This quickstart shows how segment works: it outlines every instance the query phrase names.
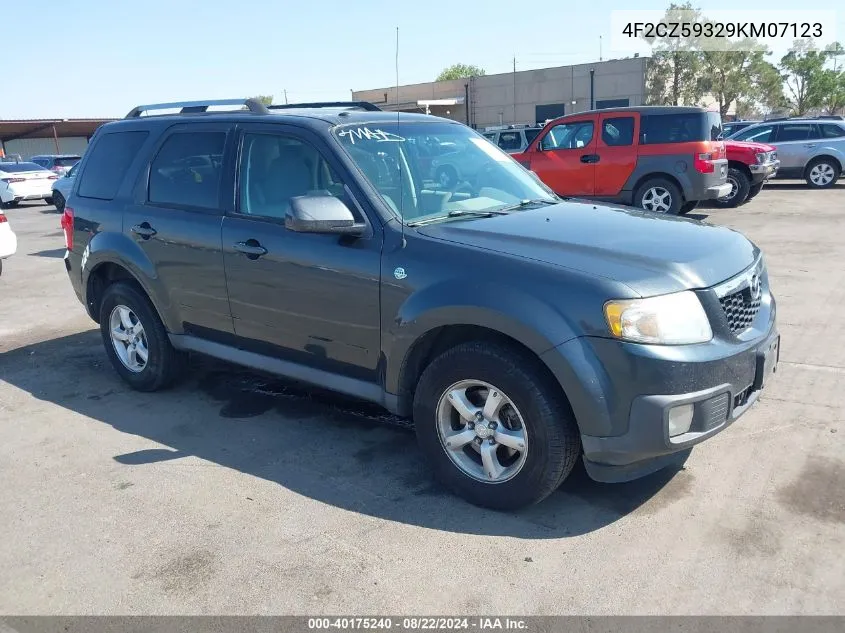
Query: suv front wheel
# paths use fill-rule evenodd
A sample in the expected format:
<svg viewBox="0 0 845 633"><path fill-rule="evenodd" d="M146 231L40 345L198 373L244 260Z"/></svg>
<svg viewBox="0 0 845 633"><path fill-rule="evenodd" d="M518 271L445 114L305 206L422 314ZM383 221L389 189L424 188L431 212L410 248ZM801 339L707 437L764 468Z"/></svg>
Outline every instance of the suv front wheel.
<svg viewBox="0 0 845 633"><path fill-rule="evenodd" d="M106 352L112 364L122 379L135 389L141 391L155 391L170 385L181 372L185 356L173 348L162 323L148 298L132 283L118 282L111 285L105 290L100 309L100 328Z"/></svg>
<svg viewBox="0 0 845 633"><path fill-rule="evenodd" d="M555 490L570 473L580 455L580 436L571 410L563 395L534 359L517 349L497 344L472 342L456 346L435 359L422 374L414 397L414 419L418 440L438 479L454 492L476 505L502 510L512 510L541 501Z"/></svg>
<svg viewBox="0 0 845 633"><path fill-rule="evenodd" d="M813 160L807 165L805 172L805 179L809 186L815 188L827 188L833 186L837 181L840 175L840 166L830 159L825 157L821 157Z"/></svg>

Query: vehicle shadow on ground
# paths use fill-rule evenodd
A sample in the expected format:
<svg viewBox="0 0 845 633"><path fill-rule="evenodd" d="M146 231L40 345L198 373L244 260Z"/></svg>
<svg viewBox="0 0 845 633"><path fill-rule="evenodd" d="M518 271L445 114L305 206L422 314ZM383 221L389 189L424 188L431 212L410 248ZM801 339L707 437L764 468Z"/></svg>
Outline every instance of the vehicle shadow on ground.
<svg viewBox="0 0 845 633"><path fill-rule="evenodd" d="M52 249L40 251L39 252L29 253L29 256L36 256L52 258L63 258L66 251L66 248L59 248L57 249Z"/></svg>
<svg viewBox="0 0 845 633"><path fill-rule="evenodd" d="M204 358L192 358L189 379L170 391L151 394L132 392L117 376L106 357L98 330L92 330L23 347L0 355L0 377L37 398L109 425L121 432L144 437L164 447L111 456L102 455L127 467L126 479L131 478L131 468L192 456L276 483L292 491L327 504L384 519L446 531L543 539L578 535L600 529L631 513L652 514L690 493L692 477L680 465L628 484L605 485L591 481L580 464L559 490L541 504L516 513L502 513L477 508L457 498L433 481L408 423L377 407Z"/></svg>
<svg viewBox="0 0 845 633"><path fill-rule="evenodd" d="M767 181L761 193L761 195L769 188L779 190L794 190L817 191L806 184L806 182L802 180L788 181L781 181L775 180L773 181ZM828 189L832 190L845 190L845 181L841 180Z"/></svg>

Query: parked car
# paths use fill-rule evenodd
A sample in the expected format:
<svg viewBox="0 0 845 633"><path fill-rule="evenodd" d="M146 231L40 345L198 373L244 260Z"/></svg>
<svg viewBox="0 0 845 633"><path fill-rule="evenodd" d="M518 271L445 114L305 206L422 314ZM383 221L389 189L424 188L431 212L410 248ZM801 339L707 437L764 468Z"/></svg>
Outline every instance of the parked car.
<svg viewBox="0 0 845 633"><path fill-rule="evenodd" d="M727 140L725 144L728 161L728 183L732 188L727 196L715 200L716 205L725 208L734 208L744 203L758 195L762 189L766 180L776 175L780 164L775 147L766 144Z"/></svg>
<svg viewBox="0 0 845 633"><path fill-rule="evenodd" d="M0 275L2 275L3 265L3 260L15 254L17 246L17 239L15 234L12 230L7 217L0 208Z"/></svg>
<svg viewBox="0 0 845 633"><path fill-rule="evenodd" d="M726 138L742 129L759 122L758 120L744 120L740 121L722 122L723 136Z"/></svg>
<svg viewBox="0 0 845 633"><path fill-rule="evenodd" d="M8 208L16 205L20 202L26 200L43 200L52 205L52 192L51 188L52 182L58 179L57 175L34 163L26 162L18 163L0 163L0 207Z"/></svg>
<svg viewBox="0 0 845 633"><path fill-rule="evenodd" d="M779 345L775 303L761 251L738 231L634 209L561 199L503 151L463 124L427 115L385 112L370 104L316 106L276 113L252 99L185 103L181 115L155 115L170 104L134 108L124 120L104 124L92 137L61 219L67 247L64 263L74 291L100 329L106 353L120 378L139 391L157 391L174 382L183 371L185 352L198 352L376 402L396 414L413 418L419 445L438 477L459 494L478 505L510 510L544 499L565 479L582 455L591 478L612 483L638 478L684 458L689 449L733 424L757 399L777 365ZM432 137L465 146L464 161L485 163L477 182L460 191L430 189L410 148ZM221 155L223 164L201 171L172 168L191 158ZM197 114L212 105L231 105L232 111ZM703 121L694 116L686 121L698 129Z"/></svg>
<svg viewBox="0 0 845 633"><path fill-rule="evenodd" d="M56 208L59 213L63 212L65 204L73 185L79 164L78 162L62 177L54 181L52 185L52 203Z"/></svg>
<svg viewBox="0 0 845 633"><path fill-rule="evenodd" d="M495 144L503 150L510 154L523 152L539 134L542 130L542 127L527 127L508 126L507 128L495 130L486 130L482 135Z"/></svg>
<svg viewBox="0 0 845 633"><path fill-rule="evenodd" d="M719 113L691 107L656 107L652 106L605 109L564 116L548 124L524 153L513 155L517 160L532 171L559 195L595 198L620 202L667 214L685 214L695 208L699 201L723 197L730 192L727 176L728 167Z"/></svg>
<svg viewBox="0 0 845 633"><path fill-rule="evenodd" d="M40 165L46 169L58 174L63 175L79 161L81 157L78 155L39 155L31 157L30 161Z"/></svg>
<svg viewBox="0 0 845 633"><path fill-rule="evenodd" d="M811 188L825 188L832 187L840 177L845 160L845 121L834 119L817 119L788 119L763 122L743 129L729 138L733 140L763 143L773 146L777 149L780 166L777 174L778 178L803 178Z"/></svg>

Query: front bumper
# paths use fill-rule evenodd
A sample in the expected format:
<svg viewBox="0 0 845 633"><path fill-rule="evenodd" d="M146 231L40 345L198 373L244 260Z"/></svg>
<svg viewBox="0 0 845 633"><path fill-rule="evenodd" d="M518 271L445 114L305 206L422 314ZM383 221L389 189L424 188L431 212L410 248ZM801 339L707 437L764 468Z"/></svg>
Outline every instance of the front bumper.
<svg viewBox="0 0 845 633"><path fill-rule="evenodd" d="M627 432L621 435L609 437L582 436L585 466L592 479L604 482L628 481L651 473L669 464L680 454L727 428L749 409L758 399L770 376L776 371L780 353L780 336L773 322L771 329L762 341L723 361L723 370L719 376L714 376L714 369L710 363L689 363L683 368L665 368L670 371L682 371L690 385L702 387L718 377L717 384L687 392L663 395L644 395L636 397L631 401ZM695 406L690 430L674 437L669 436L669 412L671 408L687 404Z"/></svg>
<svg viewBox="0 0 845 633"><path fill-rule="evenodd" d="M752 176L752 184L758 184L766 180L775 176L780 166L780 160L777 159L764 163L749 165L749 169Z"/></svg>
<svg viewBox="0 0 845 633"><path fill-rule="evenodd" d="M715 199L724 197L730 194L731 190L731 185L726 182L721 184L708 187L705 191L704 199Z"/></svg>

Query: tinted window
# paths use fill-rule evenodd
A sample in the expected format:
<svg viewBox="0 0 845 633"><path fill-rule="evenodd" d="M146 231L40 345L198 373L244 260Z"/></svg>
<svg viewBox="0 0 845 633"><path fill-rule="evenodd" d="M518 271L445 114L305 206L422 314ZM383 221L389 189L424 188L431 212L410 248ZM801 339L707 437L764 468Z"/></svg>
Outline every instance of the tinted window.
<svg viewBox="0 0 845 633"><path fill-rule="evenodd" d="M634 126L634 117L605 118L602 124L602 139L605 144L609 146L627 146L633 144Z"/></svg>
<svg viewBox="0 0 845 633"><path fill-rule="evenodd" d="M521 137L519 132L504 132L499 135L498 146L504 150L516 150L520 149L522 144Z"/></svg>
<svg viewBox="0 0 845 633"><path fill-rule="evenodd" d="M836 125L828 124L821 124L821 134L823 138L836 138L845 136L845 128Z"/></svg>
<svg viewBox="0 0 845 633"><path fill-rule="evenodd" d="M772 140L774 126L770 125L763 125L756 127L748 127L742 130L733 136L732 139L735 140L751 142L767 143Z"/></svg>
<svg viewBox="0 0 845 633"><path fill-rule="evenodd" d="M156 204L206 208L217 208L219 204L219 187L221 179L222 157L225 141L225 132L185 132L174 134L168 137L153 160L150 168L149 191L149 201Z"/></svg>
<svg viewBox="0 0 845 633"><path fill-rule="evenodd" d="M491 140L495 141L496 137L496 133L485 133L483 136L488 139Z"/></svg>
<svg viewBox="0 0 845 633"><path fill-rule="evenodd" d="M109 200L114 198L132 162L148 135L147 131L129 131L103 134L95 144L86 163L85 169L81 176L77 192L78 196Z"/></svg>
<svg viewBox="0 0 845 633"><path fill-rule="evenodd" d="M35 171L44 171L43 167L33 162L23 162L19 163L0 163L0 171L9 173Z"/></svg>
<svg viewBox="0 0 845 633"><path fill-rule="evenodd" d="M687 113L641 116L640 144L681 143L717 140L721 135L721 119L718 113L707 112L703 113L694 113Z"/></svg>
<svg viewBox="0 0 845 633"><path fill-rule="evenodd" d="M541 130L539 129L526 129L525 132L526 142L530 145L539 134Z"/></svg>
<svg viewBox="0 0 845 633"><path fill-rule="evenodd" d="M69 167L75 165L81 158L77 156L78 157L66 157L58 158L54 159L54 165L62 167Z"/></svg>
<svg viewBox="0 0 845 633"><path fill-rule="evenodd" d="M241 154L239 192L239 213L283 219L289 207L289 198L310 194L330 195L342 198L346 197L343 183L314 147L295 138L287 136L262 134L245 134ZM391 172L383 175L388 178L394 176Z"/></svg>
<svg viewBox="0 0 845 633"><path fill-rule="evenodd" d="M562 149L573 149L587 146L591 142L593 135L594 125L592 121L578 121L580 122L564 123L552 127L543 139L542 144L543 149L547 150Z"/></svg>
<svg viewBox="0 0 845 633"><path fill-rule="evenodd" d="M811 124L790 124L788 125L783 125L778 132L777 137L777 142L797 141L806 140L814 136L813 131L814 126Z"/></svg>

